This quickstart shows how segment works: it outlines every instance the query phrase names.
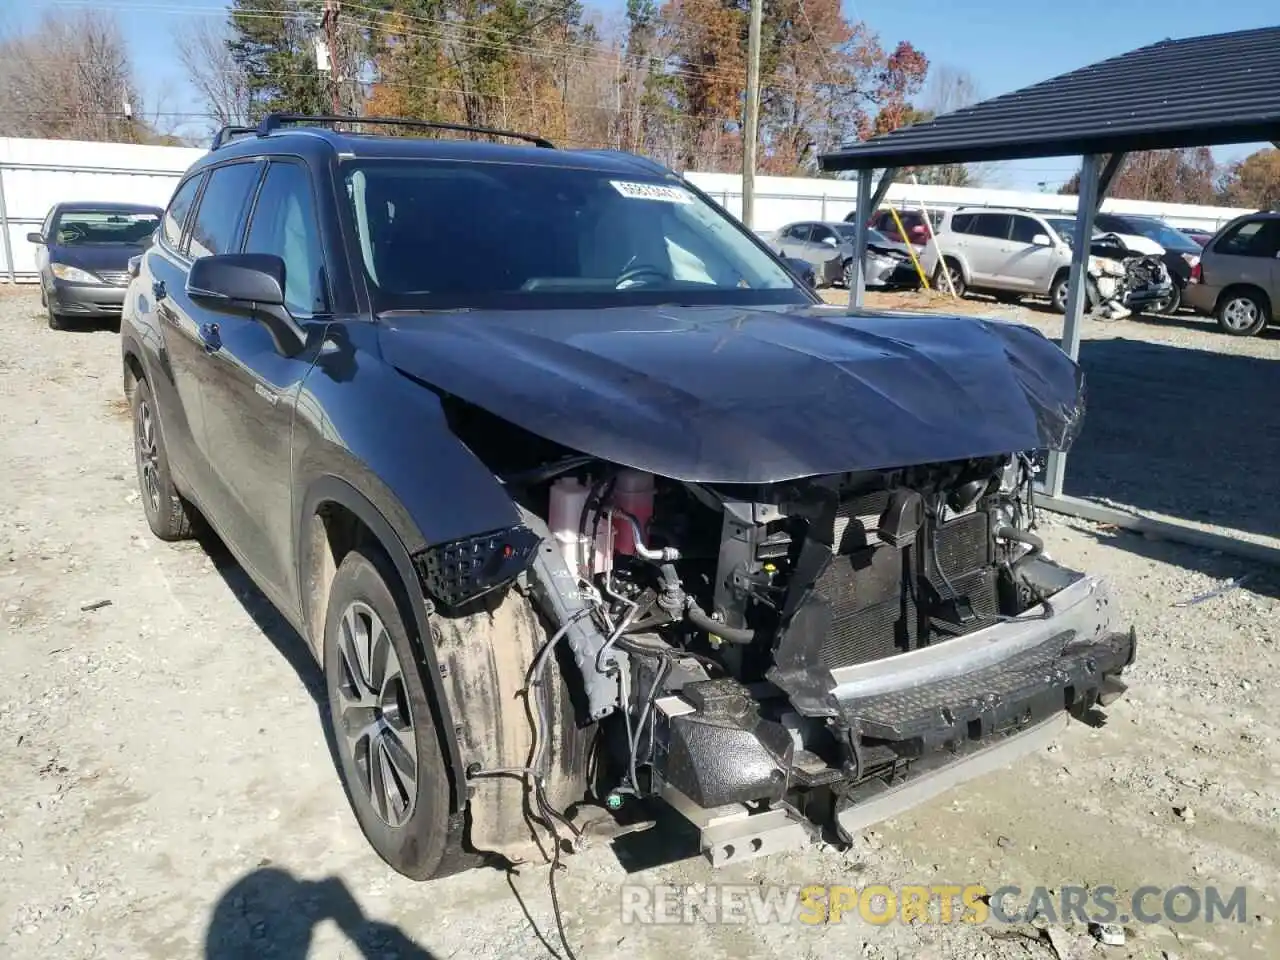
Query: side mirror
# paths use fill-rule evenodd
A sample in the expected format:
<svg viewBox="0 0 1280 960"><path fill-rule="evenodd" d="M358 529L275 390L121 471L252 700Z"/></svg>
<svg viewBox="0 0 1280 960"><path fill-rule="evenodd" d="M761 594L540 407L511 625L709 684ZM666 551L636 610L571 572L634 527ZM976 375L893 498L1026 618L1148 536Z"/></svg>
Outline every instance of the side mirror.
<svg viewBox="0 0 1280 960"><path fill-rule="evenodd" d="M43 234L37 231L28 232L26 236L26 240L34 244L45 244L45 239Z"/></svg>
<svg viewBox="0 0 1280 960"><path fill-rule="evenodd" d="M831 236L827 236L821 241L823 244L833 248L838 246L838 242L836 238Z"/></svg>
<svg viewBox="0 0 1280 960"><path fill-rule="evenodd" d="M131 279L137 278L141 268L142 256L138 255L128 259L127 264L127 273Z"/></svg>
<svg viewBox="0 0 1280 960"><path fill-rule="evenodd" d="M811 265L805 260L794 258L783 258L784 264L800 279L808 286L812 288L816 288L816 275Z"/></svg>
<svg viewBox="0 0 1280 960"><path fill-rule="evenodd" d="M1052 246L1052 242L1050 238L1047 234L1040 233L1033 236L1032 243L1037 246L1047 247Z"/></svg>
<svg viewBox="0 0 1280 960"><path fill-rule="evenodd" d="M297 355L306 344L306 334L295 322L284 305L285 263L276 254L247 254L224 254L201 257L193 262L187 278L186 291L193 301L208 309L245 315L263 324L269 330L278 353L289 357Z"/></svg>

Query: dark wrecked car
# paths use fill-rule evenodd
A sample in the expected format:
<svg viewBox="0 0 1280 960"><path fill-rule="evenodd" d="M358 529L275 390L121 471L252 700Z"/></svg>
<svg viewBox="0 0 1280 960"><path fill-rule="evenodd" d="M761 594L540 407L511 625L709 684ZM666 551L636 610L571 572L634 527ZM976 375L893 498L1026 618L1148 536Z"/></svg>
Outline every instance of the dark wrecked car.
<svg viewBox="0 0 1280 960"><path fill-rule="evenodd" d="M1117 697L1135 650L1102 581L1054 563L1033 531L1032 454L1069 446L1084 412L1081 371L1053 344L1031 328L966 318L848 315L824 306L757 239L675 174L632 155L470 141L346 135L272 116L257 129L220 137L177 187L157 241L136 263L121 336L144 510L155 534L175 540L205 518L323 662L342 777L364 835L394 869L421 879L459 868L478 852L528 858L535 843L638 819L627 810L665 802L694 824L713 863L732 862L822 837L831 841L1044 742L1066 719Z"/></svg>

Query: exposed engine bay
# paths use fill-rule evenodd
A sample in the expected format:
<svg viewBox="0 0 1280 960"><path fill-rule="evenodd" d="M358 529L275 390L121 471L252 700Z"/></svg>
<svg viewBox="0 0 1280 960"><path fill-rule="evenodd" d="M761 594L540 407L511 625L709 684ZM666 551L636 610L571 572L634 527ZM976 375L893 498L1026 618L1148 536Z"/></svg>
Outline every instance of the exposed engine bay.
<svg viewBox="0 0 1280 960"><path fill-rule="evenodd" d="M413 557L439 617L436 651L465 772L469 836L477 848L512 856L517 828L568 822L569 809L641 810L660 802L692 822L712 863L732 862L810 841L846 842L856 830L1045 741L1070 713L1082 717L1124 692L1119 676L1134 657L1135 636L1117 625L1105 582L1054 563L1035 533L1034 452L1069 448L1082 423L1086 395L1080 368L1040 333L1022 325L936 316L842 316L816 310L754 311L668 307L659 312L605 311L575 329L536 314L432 318L431 324L382 332L437 392L449 431L499 484L511 510L505 525L430 546ZM485 351L484 377L459 373L479 346Z"/></svg>
<svg viewBox="0 0 1280 960"><path fill-rule="evenodd" d="M1166 299L1173 290L1173 281L1161 257L1163 247L1154 253L1134 249L1117 234L1103 234L1094 237L1088 264L1088 274L1096 288L1099 297L1094 309L1106 319L1116 320L1125 318L1144 306Z"/></svg>
<svg viewBox="0 0 1280 960"><path fill-rule="evenodd" d="M934 679L907 672L907 684L859 682L859 674L1003 625L1043 622L1052 615L1052 597L1087 579L1050 561L1034 532L1033 461L1022 454L751 486L679 482L577 456L510 480L514 494L555 547L562 614L585 685L587 721L600 723L600 790L617 806L627 797L661 797L698 824L707 811L742 806L758 854L776 850L779 830L794 842L805 836L848 837L838 815L861 797L884 791L941 748L951 756L1034 724L1065 708L1080 713L1124 690L1112 675L1132 659L1132 636L1107 633L1103 644L1074 655L1064 633L1070 622L1022 650L1019 664L971 662L976 672L965 679L945 670ZM714 863L742 857L741 826L724 842L704 841ZM773 810L776 830L757 818ZM1102 588L1089 582L1091 602Z"/></svg>

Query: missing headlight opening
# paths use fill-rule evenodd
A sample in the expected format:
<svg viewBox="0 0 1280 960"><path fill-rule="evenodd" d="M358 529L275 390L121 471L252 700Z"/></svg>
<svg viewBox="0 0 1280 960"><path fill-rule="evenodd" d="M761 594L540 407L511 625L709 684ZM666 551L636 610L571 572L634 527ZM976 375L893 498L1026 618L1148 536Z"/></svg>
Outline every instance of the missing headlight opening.
<svg viewBox="0 0 1280 960"><path fill-rule="evenodd" d="M637 799L666 802L700 829L703 853L717 865L764 855L820 838L841 844L861 827L1047 741L1070 713L1081 717L1124 693L1119 674L1134 656L1134 635L1115 624L1105 583L1054 562L1036 533L1034 450L757 483L678 480L560 447L456 398L448 399L452 427L501 479L544 546L528 573L531 596L576 667L564 679L581 694L576 724L595 736L589 796L612 812ZM530 673L530 696L545 692L553 652L544 645ZM535 793L554 775L548 750L540 749L530 772ZM538 736L551 750L559 739L548 707L537 707ZM1079 408L1057 411L1059 446L1074 436Z"/></svg>

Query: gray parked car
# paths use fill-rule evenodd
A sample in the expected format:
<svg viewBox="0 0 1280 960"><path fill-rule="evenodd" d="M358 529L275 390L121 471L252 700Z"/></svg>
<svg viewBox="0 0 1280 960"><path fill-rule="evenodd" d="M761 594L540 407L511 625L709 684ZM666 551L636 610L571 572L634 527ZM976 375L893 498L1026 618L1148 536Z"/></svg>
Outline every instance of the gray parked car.
<svg viewBox="0 0 1280 960"><path fill-rule="evenodd" d="M1242 216L1228 224L1205 245L1198 263L1193 269L1184 295L1186 305L1199 313L1214 316L1223 331L1231 336L1254 336L1275 320L1275 310L1280 301L1280 212L1260 212Z"/></svg>
<svg viewBox="0 0 1280 960"><path fill-rule="evenodd" d="M786 225L775 232L770 244L781 256L803 260L814 266L818 286L829 286L839 283L849 286L852 282L853 245L855 241L856 224L845 222L804 221ZM867 288L911 288L919 285L919 278L902 244L890 240L873 227L868 229L868 251L865 258L866 284Z"/></svg>
<svg viewBox="0 0 1280 960"><path fill-rule="evenodd" d="M37 245L36 260L40 280L42 305L46 307L50 329L63 329L70 318L99 319L119 319L129 279L128 262L148 245L163 213L159 208L135 204L82 202L56 204L48 212L40 230L28 233L27 240Z"/></svg>

